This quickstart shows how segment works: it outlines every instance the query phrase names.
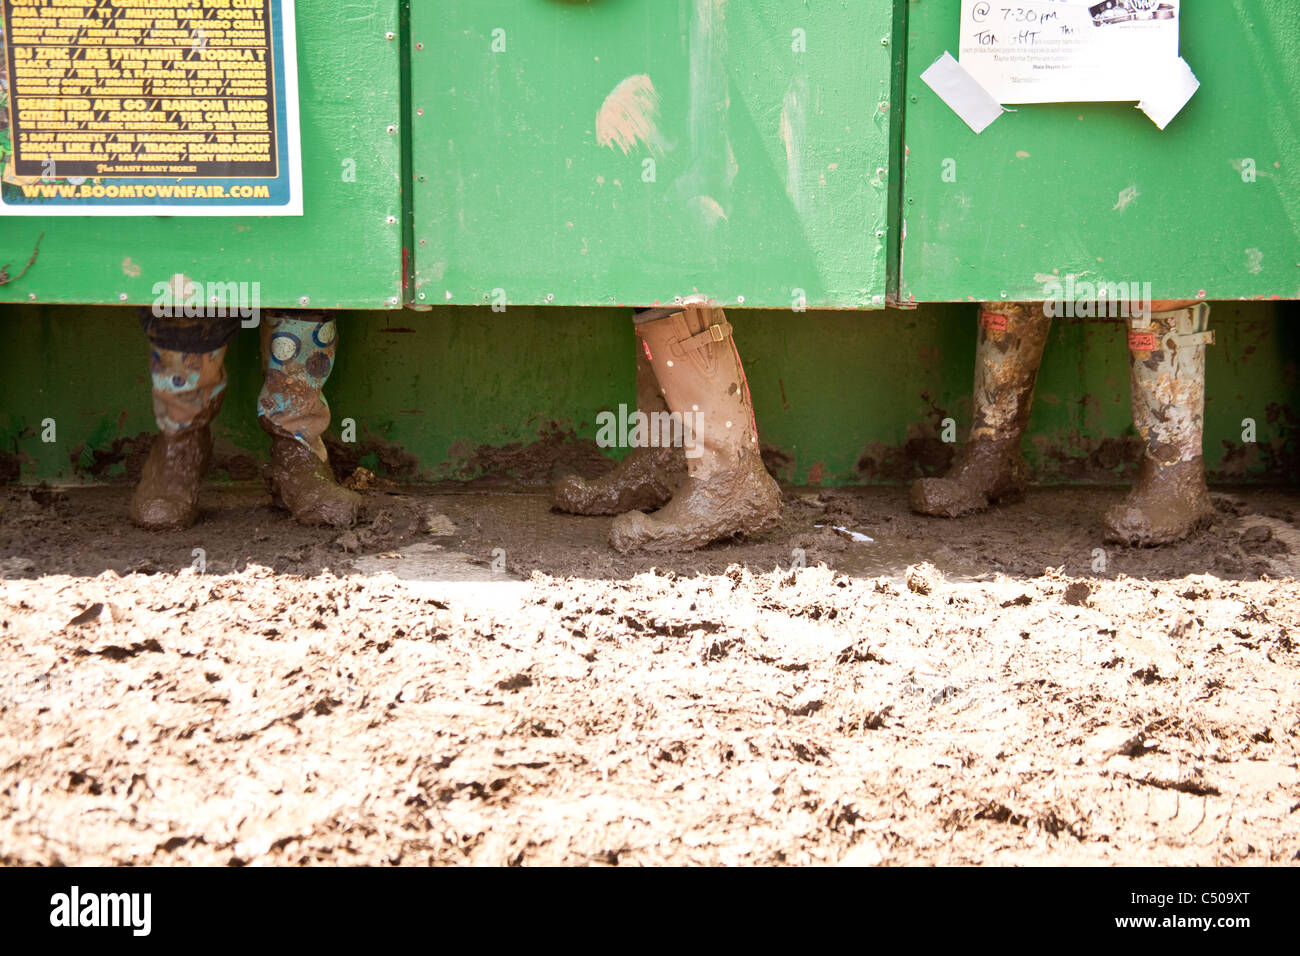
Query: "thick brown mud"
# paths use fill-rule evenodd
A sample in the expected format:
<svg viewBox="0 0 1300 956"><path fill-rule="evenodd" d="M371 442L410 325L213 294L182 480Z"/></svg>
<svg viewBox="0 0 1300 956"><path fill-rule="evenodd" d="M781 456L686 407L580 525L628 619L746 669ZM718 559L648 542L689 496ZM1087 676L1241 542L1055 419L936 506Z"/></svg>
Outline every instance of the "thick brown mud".
<svg viewBox="0 0 1300 956"><path fill-rule="evenodd" d="M0 861L7 864L642 863L1238 864L1300 861L1299 664L1300 493L1264 490L1215 492L1212 523L1168 549L1106 546L1102 516L1124 489L1031 489L1022 502L956 521L912 515L905 489L787 490L781 525L759 538L683 554L618 554L605 544L612 520L555 514L545 493L366 493L356 529L303 528L272 508L262 488L204 488L199 523L182 533L150 534L126 521L130 489L0 489Z"/></svg>

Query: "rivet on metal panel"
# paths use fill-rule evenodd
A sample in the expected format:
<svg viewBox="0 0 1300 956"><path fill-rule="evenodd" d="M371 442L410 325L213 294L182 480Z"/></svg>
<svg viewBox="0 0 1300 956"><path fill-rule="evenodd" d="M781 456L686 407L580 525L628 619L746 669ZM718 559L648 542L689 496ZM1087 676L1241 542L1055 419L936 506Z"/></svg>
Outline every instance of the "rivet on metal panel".
<svg viewBox="0 0 1300 956"><path fill-rule="evenodd" d="M391 42L395 40L397 34L393 31L388 31L386 34L386 39Z"/></svg>
<svg viewBox="0 0 1300 956"><path fill-rule="evenodd" d="M745 304L745 296L741 295L737 297L737 303L741 305Z"/></svg>
<svg viewBox="0 0 1300 956"><path fill-rule="evenodd" d="M310 298L307 296L303 296L298 299L300 305L304 307L308 306L310 303Z"/></svg>
<svg viewBox="0 0 1300 956"><path fill-rule="evenodd" d="M553 302L555 297L553 294L548 293L545 297L545 301L548 303Z"/></svg>
<svg viewBox="0 0 1300 956"><path fill-rule="evenodd" d="M418 299L421 300L425 300L426 298L426 293L421 292L419 293L418 294Z"/></svg>
<svg viewBox="0 0 1300 956"><path fill-rule="evenodd" d="M388 304L395 307L400 304L400 300L398 296L393 296L388 299Z"/></svg>
<svg viewBox="0 0 1300 956"><path fill-rule="evenodd" d="M390 124L387 128L387 132L391 135L396 135L398 128L395 124Z"/></svg>
<svg viewBox="0 0 1300 956"><path fill-rule="evenodd" d="M889 40L888 36L881 39L881 45L886 47L889 46Z"/></svg>
<svg viewBox="0 0 1300 956"><path fill-rule="evenodd" d="M129 297L127 293L119 293L119 301L127 301Z"/></svg>
<svg viewBox="0 0 1300 956"><path fill-rule="evenodd" d="M419 245L423 247L428 245L427 240L423 238L419 240Z"/></svg>
<svg viewBox="0 0 1300 956"><path fill-rule="evenodd" d="M386 220L388 225L394 225L397 221L397 216L389 215Z"/></svg>

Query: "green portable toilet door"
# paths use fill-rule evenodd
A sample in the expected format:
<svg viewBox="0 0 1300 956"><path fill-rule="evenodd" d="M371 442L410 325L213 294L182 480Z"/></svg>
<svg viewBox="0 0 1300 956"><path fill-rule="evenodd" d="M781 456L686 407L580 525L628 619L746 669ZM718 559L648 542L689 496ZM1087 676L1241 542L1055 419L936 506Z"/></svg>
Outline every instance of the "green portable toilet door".
<svg viewBox="0 0 1300 956"><path fill-rule="evenodd" d="M0 215L0 264L9 263L11 281L0 285L0 302L152 304L160 282L176 289L254 290L258 306L330 308L399 308L402 304L402 141L400 0L295 0L276 0L266 8L295 28L303 215L168 215L164 216ZM93 15L120 24L139 23L128 19L113 21L111 8L89 0L78 9L65 5L49 16ZM0 133L8 191L16 189L15 182L40 183L41 177L16 177L8 129ZM240 42L194 27L195 47ZM226 13L244 13L244 7L206 9L207 24ZM14 6L16 20L38 14L31 7ZM173 12L159 4L149 9L165 21ZM23 278L16 277L38 246L39 250ZM178 3L181 30L191 29ZM49 184L77 182L60 175ZM198 60L191 76L203 76Z"/></svg>
<svg viewBox="0 0 1300 956"><path fill-rule="evenodd" d="M477 0L473 3L412 3L412 116L415 250L412 304L650 305L703 294L728 305L777 308L880 308L885 304L888 227L892 9L889 3L695 0Z"/></svg>
<svg viewBox="0 0 1300 956"><path fill-rule="evenodd" d="M927 0L909 5L902 260L899 296L905 301L1042 300L1052 283L1151 283L1155 299L1300 298L1300 59L1296 55L1296 12L1293 0L1238 0L1232 3L1185 1L1181 6L1181 52L1202 86L1163 132L1131 102L1028 105L1015 107L977 136L920 77L946 50L958 57L962 0Z"/></svg>

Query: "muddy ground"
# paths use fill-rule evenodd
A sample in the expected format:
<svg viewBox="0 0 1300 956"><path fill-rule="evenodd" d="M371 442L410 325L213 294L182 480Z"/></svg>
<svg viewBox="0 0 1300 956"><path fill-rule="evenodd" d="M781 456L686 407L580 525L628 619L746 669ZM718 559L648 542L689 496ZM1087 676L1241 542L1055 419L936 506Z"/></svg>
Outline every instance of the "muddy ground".
<svg viewBox="0 0 1300 956"><path fill-rule="evenodd" d="M656 863L1075 864L1275 864L1300 862L1300 647L1300 492L1220 489L1216 524L1177 548L1143 551L1104 546L1098 517L1121 489L1037 489L1023 503L954 523L911 516L902 489L788 490L785 524L767 537L686 556L622 557L603 546L610 519L562 517L535 491L369 492L364 524L349 534L299 528L270 509L259 488L208 488L201 523L181 535L156 536L126 526L127 488L23 489L0 489L0 862L11 864L652 864ZM831 525L876 539L852 542Z"/></svg>

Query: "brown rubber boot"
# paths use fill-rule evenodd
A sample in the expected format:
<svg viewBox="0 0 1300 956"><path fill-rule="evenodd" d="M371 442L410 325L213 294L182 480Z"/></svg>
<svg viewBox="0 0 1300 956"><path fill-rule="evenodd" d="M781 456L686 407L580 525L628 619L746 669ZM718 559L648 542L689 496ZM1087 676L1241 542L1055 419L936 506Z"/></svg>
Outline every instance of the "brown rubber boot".
<svg viewBox="0 0 1300 956"><path fill-rule="evenodd" d="M652 516L634 510L615 518L609 538L614 549L624 552L637 549L656 551L691 550L724 538L758 533L776 524L781 512L781 492L762 464L747 382L732 337L732 329L721 309L690 305L685 311L639 323L637 329L670 411L681 416L688 476L667 505Z"/></svg>
<svg viewBox="0 0 1300 956"><path fill-rule="evenodd" d="M1214 511L1206 484L1202 456L1205 385L1205 347L1213 343L1213 332L1208 330L1209 305L1203 304L1151 316L1149 327L1140 319L1129 319L1130 370L1134 423L1145 445L1136 482L1123 503L1108 510L1103 521L1107 541L1136 546L1153 546L1179 541L1209 521Z"/></svg>
<svg viewBox="0 0 1300 956"><path fill-rule="evenodd" d="M333 367L337 340L336 322L324 313L272 313L266 315L262 324L262 349L265 378L258 405L259 425L273 437L270 487L274 506L288 510L300 524L349 527L355 523L362 497L338 484L330 468L322 437L330 422L330 410L321 390Z"/></svg>
<svg viewBox="0 0 1300 956"><path fill-rule="evenodd" d="M339 485L327 461L320 458L298 440L273 434L271 474L270 486L273 506L289 512L299 524L350 527L356 522L362 496Z"/></svg>
<svg viewBox="0 0 1300 956"><path fill-rule="evenodd" d="M222 405L226 383L224 360L226 349L222 347L212 352L189 353L156 348L151 350L151 371L154 412L160 431L152 446L130 504L130 517L137 525L150 530L178 530L192 526L198 515L198 492L211 461L212 443L210 424Z"/></svg>
<svg viewBox="0 0 1300 956"><path fill-rule="evenodd" d="M552 505L559 511L583 515L616 515L631 511L652 510L664 506L687 477L687 464L683 449L663 440L663 434L657 434L654 441L647 435L647 444L638 444L608 473L594 480L587 480L577 475L564 475L552 487ZM668 411L642 342L637 340L637 410L653 422L660 421Z"/></svg>
<svg viewBox="0 0 1300 956"><path fill-rule="evenodd" d="M974 391L974 416L970 436L945 477L920 479L911 486L910 503L913 510L926 515L952 518L988 508L991 504L1012 501L1023 495L1027 477L1020 450L1021 439L1030 416L1035 383L1051 321L1040 303L987 303L981 308Z"/></svg>

